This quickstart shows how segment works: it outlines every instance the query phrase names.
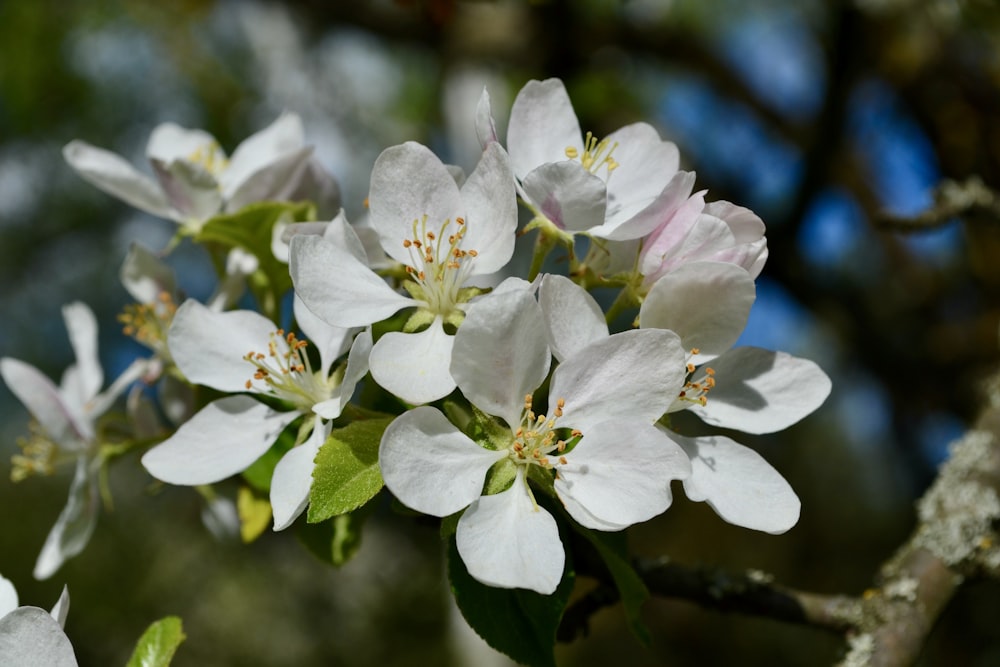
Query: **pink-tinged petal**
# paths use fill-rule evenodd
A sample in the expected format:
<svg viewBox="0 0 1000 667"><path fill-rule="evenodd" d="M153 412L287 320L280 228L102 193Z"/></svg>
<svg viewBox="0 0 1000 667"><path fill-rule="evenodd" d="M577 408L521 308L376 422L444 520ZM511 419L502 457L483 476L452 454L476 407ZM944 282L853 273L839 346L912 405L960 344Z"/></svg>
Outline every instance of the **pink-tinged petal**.
<svg viewBox="0 0 1000 667"><path fill-rule="evenodd" d="M81 407L98 393L103 383L103 374L98 355L98 327L96 318L92 310L83 302L73 302L62 307L63 318L76 359L73 387L63 386L64 393L80 403Z"/></svg>
<svg viewBox="0 0 1000 667"><path fill-rule="evenodd" d="M476 258L467 258L463 261L473 261L473 273L479 275L496 272L507 264L513 254L518 220L517 203L513 177L507 155L499 144L495 142L487 146L480 161L461 189L461 196L466 216L465 234L460 247L465 250L476 250Z"/></svg>
<svg viewBox="0 0 1000 667"><path fill-rule="evenodd" d="M487 413L501 417L512 427L519 423L525 396L532 393L544 381L551 363L542 313L531 291L522 288L486 295L472 304L456 335L451 367L453 376L467 399Z"/></svg>
<svg viewBox="0 0 1000 667"><path fill-rule="evenodd" d="M477 137L482 148L485 150L489 144L499 141L498 135L494 118L491 109L490 97L487 89L484 87L481 96L477 105L475 123Z"/></svg>
<svg viewBox="0 0 1000 667"><path fill-rule="evenodd" d="M235 212L252 203L263 201L288 201L298 187L300 179L307 173L309 163L312 158L313 150L312 146L305 146L281 157L249 174L242 181L229 178L231 170L227 169L220 176L222 196L226 201L226 212Z"/></svg>
<svg viewBox="0 0 1000 667"><path fill-rule="evenodd" d="M736 244L729 227L722 221L711 216L697 215L693 226L689 228L685 236L675 245L669 248L662 255L656 256L647 255L642 267L643 283L647 287L652 285L661 278L682 265L697 261L711 261L722 262L733 255L732 250ZM740 262L729 262L742 266Z"/></svg>
<svg viewBox="0 0 1000 667"><path fill-rule="evenodd" d="M480 496L488 469L507 454L482 448L462 433L436 409L424 406L413 409L396 418L385 431L380 445L379 464L386 486L404 505L423 513L440 517L448 516L466 507Z"/></svg>
<svg viewBox="0 0 1000 667"><path fill-rule="evenodd" d="M313 313L331 325L346 327L364 326L385 319L401 309L418 305L414 300L398 293L347 249L322 238L308 235L300 235L292 238L289 268L296 293Z"/></svg>
<svg viewBox="0 0 1000 667"><path fill-rule="evenodd" d="M564 456L568 463L557 465L556 490L571 516L585 527L601 530L617 530L649 519L665 511L672 502L669 480L687 478L691 472L691 465L683 450L652 425L622 420L615 420L596 424L590 427L573 450Z"/></svg>
<svg viewBox="0 0 1000 667"><path fill-rule="evenodd" d="M411 251L403 245L404 240L413 240L416 226L417 240L424 241L423 220L426 215L426 229L438 235L445 221L450 219L450 224L444 235L453 234L457 226L455 219L465 214L458 187L443 163L426 147L413 141L386 149L377 159L372 171L369 199L369 220L378 233L383 247L388 254L405 265L412 264Z"/></svg>
<svg viewBox="0 0 1000 667"><path fill-rule="evenodd" d="M773 534L786 532L797 523L800 513L800 501L786 480L756 452L724 436L711 436L687 438L671 433L672 438L682 446L690 458L692 466L692 476L683 481L685 493L691 501L706 502L728 523Z"/></svg>
<svg viewBox="0 0 1000 667"><path fill-rule="evenodd" d="M126 258L120 270L120 278L123 285L129 293L138 303L147 304L157 303L162 294L174 295L176 291L176 282L174 270L157 255L139 243L132 243Z"/></svg>
<svg viewBox="0 0 1000 667"><path fill-rule="evenodd" d="M831 390L831 380L814 362L783 353L752 347L740 347L732 350L712 361L711 366L715 371L716 386L709 392L706 406L694 405L690 408L705 422L715 426L735 429L754 434L771 433L785 429L813 412L825 401Z"/></svg>
<svg viewBox="0 0 1000 667"><path fill-rule="evenodd" d="M426 403L444 397L455 389L456 384L449 370L451 362L454 337L445 332L440 318L436 318L426 330L415 333L390 332L383 335L372 348L369 361L372 377L381 386L405 401L414 404Z"/></svg>
<svg viewBox="0 0 1000 667"><path fill-rule="evenodd" d="M371 330L367 328L356 336L351 347L345 371L340 385L333 398L313 405L313 412L324 419L334 419L340 415L344 407L350 400L357 384L369 370L369 361L373 344Z"/></svg>
<svg viewBox="0 0 1000 667"><path fill-rule="evenodd" d="M17 592L11 581L0 575L0 619L18 607L19 600Z"/></svg>
<svg viewBox="0 0 1000 667"><path fill-rule="evenodd" d="M180 214L181 222L192 220L197 221L204 221L218 213L222 209L223 199L214 176L199 163L180 160L168 163L154 158L151 163L155 174L172 207Z"/></svg>
<svg viewBox="0 0 1000 667"><path fill-rule="evenodd" d="M226 158L214 136L202 130L198 129L191 130L172 123L163 123L154 128L148 141L146 151L147 158L167 163L179 160L189 161L197 157L204 157L217 156L220 160Z"/></svg>
<svg viewBox="0 0 1000 667"><path fill-rule="evenodd" d="M178 367L190 382L207 386L226 392L241 392L247 390L246 383L253 377L256 367L244 358L251 352L267 354L270 337L279 327L255 311L236 311L216 312L190 298L177 310L168 334L168 346Z"/></svg>
<svg viewBox="0 0 1000 667"><path fill-rule="evenodd" d="M46 611L38 607L26 606L17 609L0 619L0 663L8 667L77 667L78 663L71 642L58 622Z"/></svg>
<svg viewBox="0 0 1000 667"><path fill-rule="evenodd" d="M78 457L73 481L69 491L67 503L47 537L35 565L33 576L40 580L46 579L56 572L66 560L80 553L89 541L96 524L99 508L98 478L96 472L91 466L97 463L88 461L86 457Z"/></svg>
<svg viewBox="0 0 1000 667"><path fill-rule="evenodd" d="M609 337L609 332L602 310L594 298L584 289L564 276L546 273L542 278L539 288L539 303L542 309L553 356L560 361L567 359L589 344Z"/></svg>
<svg viewBox="0 0 1000 667"><path fill-rule="evenodd" d="M270 498L273 514L275 531L285 530L299 516L308 504L315 458L330 432L330 424L317 422L309 438L302 444L293 448L284 455L275 467L271 481Z"/></svg>
<svg viewBox="0 0 1000 667"><path fill-rule="evenodd" d="M171 209L163 192L156 182L138 171L120 156L81 141L72 141L63 148L63 155L69 165L81 175L84 179L105 192L139 209L158 217L173 218L177 213Z"/></svg>
<svg viewBox="0 0 1000 667"><path fill-rule="evenodd" d="M673 217L679 208L688 202L695 178L692 172L678 172L659 193L646 201L644 206L627 217L618 213L612 215L613 210L621 208L609 192L607 220L603 225L592 230L592 234L605 239L622 241L644 237L653 234L655 230Z"/></svg>
<svg viewBox="0 0 1000 667"><path fill-rule="evenodd" d="M573 232L585 232L604 223L607 200L605 185L602 180L584 169L576 162L565 161L541 165L525 176L522 184L524 192L538 212L559 228Z"/></svg>
<svg viewBox="0 0 1000 667"><path fill-rule="evenodd" d="M1 358L0 363L0 374L10 390L17 397L53 440L70 450L81 450L93 436L93 426L80 415L75 415L64 400L55 384L33 366L12 358Z"/></svg>
<svg viewBox="0 0 1000 667"><path fill-rule="evenodd" d="M629 330L589 344L563 362L553 374L550 392L550 404L560 398L565 400L564 413L558 425L579 429L586 435L592 426L610 419L651 424L664 414L682 387L686 374L684 353L677 335L665 330Z"/></svg>
<svg viewBox="0 0 1000 667"><path fill-rule="evenodd" d="M740 267L725 263L700 261L682 265L658 280L650 290L640 309L640 327L668 329L678 333L686 350L698 349L701 353L694 356L695 363L713 358L729 349L738 338L744 328L756 294L753 279Z"/></svg>
<svg viewBox="0 0 1000 667"><path fill-rule="evenodd" d="M608 200L608 222L616 226L625 222L652 204L661 194L678 171L680 159L678 149L674 143L661 140L657 130L647 123L635 123L619 129L606 137L609 146L615 146L611 155L618 165L607 178ZM635 230L633 238L645 235L652 227L644 231Z"/></svg>
<svg viewBox="0 0 1000 667"><path fill-rule="evenodd" d="M470 575L484 584L504 588L523 588L547 595L555 591L561 579L565 562L565 555L554 518L545 510L535 505L527 490L523 472L519 471L511 487L498 494L480 497L469 507L459 520L456 537L458 551Z"/></svg>
<svg viewBox="0 0 1000 667"><path fill-rule="evenodd" d="M303 128L299 116L293 113L282 113L271 125L245 139L234 151L225 170L219 180L224 192L231 194L256 172L266 168L292 153L298 152L303 148L304 138Z"/></svg>
<svg viewBox="0 0 1000 667"><path fill-rule="evenodd" d="M531 80L520 90L512 106L508 127L507 144L514 172L521 180L540 165L567 160L566 149L572 148L582 155L583 147L580 126L562 81L554 78L543 81Z"/></svg>
<svg viewBox="0 0 1000 667"><path fill-rule="evenodd" d="M248 396L238 395L217 400L207 405L179 428L171 437L148 451L142 458L142 464L153 477L172 484L192 486L217 482L243 471L267 451L286 427L301 414L296 411L278 412Z"/></svg>
<svg viewBox="0 0 1000 667"><path fill-rule="evenodd" d="M731 203L727 201L715 201L707 204L703 213L714 216L723 220L730 226L737 243L753 243L763 238L767 229L762 220L751 210Z"/></svg>

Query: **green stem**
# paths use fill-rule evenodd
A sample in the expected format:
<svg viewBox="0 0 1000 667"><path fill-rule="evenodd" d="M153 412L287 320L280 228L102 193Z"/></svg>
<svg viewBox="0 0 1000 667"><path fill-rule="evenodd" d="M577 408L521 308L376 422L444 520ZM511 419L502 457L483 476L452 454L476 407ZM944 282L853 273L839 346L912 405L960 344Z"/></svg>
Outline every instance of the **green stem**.
<svg viewBox="0 0 1000 667"><path fill-rule="evenodd" d="M606 313L606 321L609 325L627 309L639 305L638 299L635 296L631 286L626 285L619 293L616 299Z"/></svg>
<svg viewBox="0 0 1000 667"><path fill-rule="evenodd" d="M534 249L532 263L529 272L528 281L530 282L534 280L540 272L545 259L549 253L556 245L556 239L551 235L546 233L544 228L540 228Z"/></svg>

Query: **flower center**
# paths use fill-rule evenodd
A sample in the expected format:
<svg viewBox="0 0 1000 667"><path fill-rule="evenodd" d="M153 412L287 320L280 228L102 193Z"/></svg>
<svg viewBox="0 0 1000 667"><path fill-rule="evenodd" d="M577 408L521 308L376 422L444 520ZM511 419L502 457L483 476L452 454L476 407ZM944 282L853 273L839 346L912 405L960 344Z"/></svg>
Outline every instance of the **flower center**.
<svg viewBox="0 0 1000 667"><path fill-rule="evenodd" d="M620 164L611 156L618 146L618 142L611 142L606 138L599 140L591 132L587 132L584 142L583 155L579 153L578 149L572 146L565 148L566 157L573 160L578 158L584 169L595 175L602 166L606 166L608 177Z"/></svg>
<svg viewBox="0 0 1000 667"><path fill-rule="evenodd" d="M529 393L525 398L521 421L519 425L514 431L509 456L517 465L536 465L549 470L555 464L549 459L551 455L560 464L568 464L563 454L567 447L567 441L558 437L557 422L563 414L565 400L561 398L557 399L556 407L550 419L543 414L537 416L532 409L533 397ZM571 439L581 437L582 433L575 429L570 432Z"/></svg>
<svg viewBox="0 0 1000 667"><path fill-rule="evenodd" d="M29 422L29 437L18 438L16 442L22 453L14 455L11 460L12 466L10 477L13 482L18 482L35 475L50 475L54 473L54 465L59 449L39 424L33 420Z"/></svg>
<svg viewBox="0 0 1000 667"><path fill-rule="evenodd" d="M427 228L427 215L413 221L413 237L404 239L403 245L409 252L412 261L405 269L410 278L416 282L419 288L414 297L426 304L426 308L436 315L440 315L446 318L458 309L463 300L462 286L468 277L472 266L471 260L478 256L478 251L474 249L465 250L461 247L467 228L465 220L456 216L454 232L449 232L452 220L447 218L437 232Z"/></svg>
<svg viewBox="0 0 1000 667"><path fill-rule="evenodd" d="M693 403L697 403L703 406L707 404L707 396L711 389L715 387L715 370L709 367L704 368L704 373L697 378L693 377L696 370L695 364L689 361L686 367L688 374L688 379L678 396L679 400ZM699 354L698 348L693 348L690 355L695 355Z"/></svg>
<svg viewBox="0 0 1000 667"><path fill-rule="evenodd" d="M215 140L200 146L187 157L188 161L199 165L212 175L217 177L229 167L229 160L219 144Z"/></svg>
<svg viewBox="0 0 1000 667"><path fill-rule="evenodd" d="M282 400L289 402L306 411L311 410L314 405L330 398L337 379L321 377L319 372L314 372L305 349L308 345L307 341L297 339L294 333L286 333L281 328L271 334L267 353L251 351L243 358L257 368L254 374L245 384L247 390L270 394Z"/></svg>
<svg viewBox="0 0 1000 667"><path fill-rule="evenodd" d="M162 359L170 359L169 350L167 344L167 335L173 318L177 310L177 306L169 292L164 291L159 293L156 299L150 303L138 303L125 306L122 313L117 316L118 321L122 323L124 334L133 338L140 343L151 349Z"/></svg>

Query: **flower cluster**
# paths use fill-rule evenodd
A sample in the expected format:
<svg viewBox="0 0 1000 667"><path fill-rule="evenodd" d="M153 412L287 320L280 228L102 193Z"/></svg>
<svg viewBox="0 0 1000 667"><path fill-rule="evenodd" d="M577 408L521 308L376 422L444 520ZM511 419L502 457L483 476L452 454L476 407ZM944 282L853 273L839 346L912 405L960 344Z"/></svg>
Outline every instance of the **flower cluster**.
<svg viewBox="0 0 1000 667"><path fill-rule="evenodd" d="M735 346L747 321L767 252L764 223L747 209L694 192L695 174L680 170L679 150L645 122L629 125L602 138L582 131L562 81L530 81L517 95L503 143L485 91L474 116L483 156L468 177L416 142L387 148L373 164L365 225L350 223L339 209L338 189L304 144L299 119L288 113L227 156L209 134L165 124L154 131L147 151L156 178L146 177L115 155L75 140L64 149L67 160L85 179L141 209L180 223L179 237L203 244L220 259L220 289L206 305L183 297L161 253L133 246L121 275L137 302L121 316L126 331L152 350L103 392L94 316L80 303L63 310L77 359L58 386L23 361L0 360L1 376L38 421L16 467L22 477L68 459L78 465L69 503L44 548L35 576L45 577L84 546L96 517L97 473L116 453L141 447L144 468L159 481L198 488L210 502L217 497L210 486L235 476L258 502L240 506L245 537L252 538L247 507L266 506L276 531L286 528L308 509L309 522L348 513L371 501L383 485L409 509L441 519L468 575L484 585L553 594L568 577L565 530L616 532L659 515L671 506L676 479L690 500L706 502L729 523L771 533L787 531L798 520L799 500L782 476L756 452L722 435L691 437L680 432L672 417L686 409L710 426L761 434L781 430L816 410L830 391L830 381L814 363L779 352ZM128 387L132 434L111 438L96 421ZM534 230L535 250L528 276L511 276L516 238ZM547 255L558 246L568 255L567 272L551 273ZM232 309L248 286L257 309ZM603 306L592 293L596 287L619 296ZM532 217L519 231L519 200ZM149 409L155 385L162 409Z"/></svg>

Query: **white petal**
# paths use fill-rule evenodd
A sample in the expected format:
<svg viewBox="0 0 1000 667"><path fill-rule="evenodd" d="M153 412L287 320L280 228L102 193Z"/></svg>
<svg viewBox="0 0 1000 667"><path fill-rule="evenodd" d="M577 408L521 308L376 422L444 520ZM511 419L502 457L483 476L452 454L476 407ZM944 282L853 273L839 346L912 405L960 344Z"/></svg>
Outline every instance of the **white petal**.
<svg viewBox="0 0 1000 667"><path fill-rule="evenodd" d="M103 383L103 374L98 355L98 327L96 318L92 310L83 302L74 302L63 306L62 311L63 317L76 358L74 388L63 387L64 391L82 405L94 397L99 391Z"/></svg>
<svg viewBox="0 0 1000 667"><path fill-rule="evenodd" d="M643 237L651 233L666 220L673 216L676 210L686 202L691 192L695 179L694 173L678 171L659 193L645 199L643 205L639 207L634 206L623 207L608 190L608 199L607 220L603 225L592 230L592 235L612 240L628 240ZM611 180L618 178L616 171ZM627 217L622 211L628 210Z"/></svg>
<svg viewBox="0 0 1000 667"><path fill-rule="evenodd" d="M513 485L507 490L498 494L480 497L466 511L459 520L456 537L458 551L470 575L482 583L500 588L524 588L548 595L555 591L561 579L565 561L565 555L554 518L545 510L534 505L525 485L523 473L519 471Z"/></svg>
<svg viewBox="0 0 1000 667"><path fill-rule="evenodd" d="M461 196L466 216L466 231L460 248L467 250L474 249L478 253L474 260L474 274L481 275L495 272L507 264L513 254L518 220L517 203L513 177L507 155L499 144L495 142L487 146L480 161L461 189Z"/></svg>
<svg viewBox="0 0 1000 667"><path fill-rule="evenodd" d="M37 607L26 606L18 609L0 619L0 663L7 667L78 667L74 651L69 639L57 621L46 611Z"/></svg>
<svg viewBox="0 0 1000 667"><path fill-rule="evenodd" d="M269 126L245 139L234 151L230 159L228 166L219 179L224 191L230 195L254 173L272 164L291 153L299 151L303 146L304 134L300 118L295 113L284 113Z"/></svg>
<svg viewBox="0 0 1000 667"><path fill-rule="evenodd" d="M130 387L141 378L159 377L162 367L162 362L155 358L140 358L133 361L112 383L107 389L96 396L87 404L85 412L86 418L92 421L107 411L124 391Z"/></svg>
<svg viewBox="0 0 1000 667"><path fill-rule="evenodd" d="M424 406L413 409L396 418L384 432L379 451L379 464L386 486L405 505L415 510L438 517L447 516L464 508L481 495L487 471L495 463L507 454L482 448L462 433L436 409Z"/></svg>
<svg viewBox="0 0 1000 667"><path fill-rule="evenodd" d="M519 423L525 396L534 392L548 374L550 356L542 313L531 292L522 288L483 296L469 307L466 317L456 334L451 366L453 375L462 392L474 405L490 414L500 416L512 427Z"/></svg>
<svg viewBox="0 0 1000 667"><path fill-rule="evenodd" d="M75 139L63 148L64 158L83 178L105 192L122 200L131 205L155 216L166 218L174 218L176 214L170 207L164 194L158 184L138 171L120 156Z"/></svg>
<svg viewBox="0 0 1000 667"><path fill-rule="evenodd" d="M296 294L293 303L293 310L296 322L304 335L319 352L321 363L320 371L324 376L328 375L332 363L346 352L351 343L353 333L356 329L337 327L328 324L310 311Z"/></svg>
<svg viewBox="0 0 1000 667"><path fill-rule="evenodd" d="M70 601L67 585L64 585L59 598L51 610L50 614L59 624L63 628L69 611Z"/></svg>
<svg viewBox="0 0 1000 667"><path fill-rule="evenodd" d="M278 412L248 396L240 395L219 399L207 405L179 428L171 437L148 451L140 461L153 477L172 484L183 485L197 485L217 482L243 471L268 450L284 428L301 414L295 411Z"/></svg>
<svg viewBox="0 0 1000 667"><path fill-rule="evenodd" d="M763 221L751 210L731 203L727 201L716 201L707 204L704 211L705 213L722 219L729 225L738 243L753 243L763 238L766 231Z"/></svg>
<svg viewBox="0 0 1000 667"><path fill-rule="evenodd" d="M19 360L4 357L0 361L0 373L11 392L19 399L47 433L59 444L70 449L81 449L93 436L93 426L79 414L74 414L61 396L58 388L44 375L34 367Z"/></svg>
<svg viewBox="0 0 1000 667"><path fill-rule="evenodd" d="M317 422L309 438L303 443L287 452L278 463L273 472L270 491L270 501L272 505L275 531L284 530L299 516L308 504L315 458L320 448L324 443L331 429L329 423L322 424Z"/></svg>
<svg viewBox="0 0 1000 667"><path fill-rule="evenodd" d="M579 123L564 85L560 80L553 78L542 81L529 81L519 92L512 106L508 127L507 144L515 174L522 179L537 167L544 164L566 160L566 149L571 147L582 153L582 136Z"/></svg>
<svg viewBox="0 0 1000 667"><path fill-rule="evenodd" d="M215 177L200 164L182 159L168 163L154 158L151 163L155 174L172 207L178 211L185 220L204 221L218 213L222 209L223 199Z"/></svg>
<svg viewBox="0 0 1000 667"><path fill-rule="evenodd" d="M585 232L604 223L607 200L605 185L601 179L587 171L578 162L564 161L540 165L524 177L522 185L525 192L538 211L560 229L578 232Z"/></svg>
<svg viewBox="0 0 1000 667"><path fill-rule="evenodd" d="M164 163L168 163L179 160L189 160L197 153L215 154L224 157L215 138L211 134L199 129L190 130L179 126L174 123L163 123L154 128L147 143L146 154L150 160L158 160Z"/></svg>
<svg viewBox="0 0 1000 667"><path fill-rule="evenodd" d="M129 293L138 303L147 304L157 303L161 294L174 294L176 290L176 283L174 270L155 254L139 243L132 243L127 256L121 268L120 277L122 284Z"/></svg>
<svg viewBox="0 0 1000 667"><path fill-rule="evenodd" d="M686 478L691 473L691 466L683 450L652 425L616 420L592 425L572 451L565 455L568 464L558 466L555 487L568 512L583 526L604 531L612 524L618 530L658 515L669 507L672 499L669 489L669 480Z"/></svg>
<svg viewBox="0 0 1000 667"><path fill-rule="evenodd" d="M290 201L303 176L308 173L308 167L314 148L307 146L283 156L271 163L251 173L232 190L232 186L222 185L223 198L227 199L226 211L235 212L252 203L264 201ZM219 177L225 181L225 177L230 173L228 169Z"/></svg>
<svg viewBox="0 0 1000 667"><path fill-rule="evenodd" d="M18 607L19 600L17 592L12 582L1 575L0 576L0 618L2 618L13 610Z"/></svg>
<svg viewBox="0 0 1000 667"><path fill-rule="evenodd" d="M558 425L580 429L586 435L590 426L610 419L629 420L651 424L664 414L677 396L685 380L685 355L676 334L663 330L631 330L616 334L588 345L563 362L554 372L551 384L550 401L561 398L565 399L564 414Z"/></svg>
<svg viewBox="0 0 1000 667"><path fill-rule="evenodd" d="M454 337L445 332L440 318L436 318L426 330L415 333L389 332L383 335L372 348L369 361L372 377L381 386L405 401L415 404L426 403L444 397L456 388L455 382L449 370L451 362Z"/></svg>
<svg viewBox="0 0 1000 667"><path fill-rule="evenodd" d="M671 433L672 438L684 447L692 462L692 476L683 482L686 495L693 501L705 501L726 521L732 524L773 534L783 533L796 524L800 513L800 501L786 480L756 452L723 436L687 438Z"/></svg>
<svg viewBox="0 0 1000 667"><path fill-rule="evenodd" d="M547 274L542 277L539 289L539 301L545 320L553 355L560 361L572 356L588 344L608 337L609 333L603 312L594 298L584 289L563 275Z"/></svg>
<svg viewBox="0 0 1000 667"><path fill-rule="evenodd" d="M35 565L33 576L40 580L46 579L56 572L66 560L80 553L89 541L95 527L99 508L99 498L96 471L91 469L92 463L84 457L79 456L73 481L69 491L67 503L47 537Z"/></svg>
<svg viewBox="0 0 1000 667"><path fill-rule="evenodd" d="M363 326L383 320L401 309L417 305L415 301L394 291L385 281L354 256L350 250L333 244L323 238L307 235L300 235L292 238L289 267L296 293L310 310L323 320L333 325L346 327Z"/></svg>
<svg viewBox="0 0 1000 667"><path fill-rule="evenodd" d="M401 263L408 265L412 264L410 251L402 245L405 239L413 239L415 221L419 223L426 215L426 229L438 233L446 220L451 220L451 225L446 233L453 233L456 218L463 216L464 210L457 185L441 161L426 147L413 141L386 149L377 159L372 172L369 199L369 218L372 226L378 231L382 246L388 254ZM418 229L419 240L424 240Z"/></svg>
<svg viewBox="0 0 1000 667"><path fill-rule="evenodd" d="M477 137L483 150L491 143L499 141L494 118L493 118L488 90L484 88L477 106L475 124Z"/></svg>
<svg viewBox="0 0 1000 667"><path fill-rule="evenodd" d="M350 400L355 390L357 383L369 372L369 362L371 351L373 346L371 330L367 329L356 336L351 347L348 357L347 365L340 385L331 399L313 405L313 412L324 419L334 419L340 415L344 407Z"/></svg>
<svg viewBox="0 0 1000 667"><path fill-rule="evenodd" d="M190 382L207 386L226 392L246 392L246 382L252 378L257 368L243 358L252 351L267 354L270 337L279 327L255 311L236 311L216 312L190 298L177 311L168 334L168 346L178 367Z"/></svg>
<svg viewBox="0 0 1000 667"><path fill-rule="evenodd" d="M655 202L659 202L653 209L663 209L671 199L687 196L666 188L679 168L679 151L674 143L661 140L657 131L647 123L634 123L618 130L607 136L606 140L612 145L617 145L612 154L618 166L607 178L608 198L608 210L607 219L611 226L618 227L651 206ZM641 237L655 227L656 222L650 219L626 234L616 237L620 240Z"/></svg>
<svg viewBox="0 0 1000 667"><path fill-rule="evenodd" d="M759 434L779 431L797 422L818 408L830 393L831 383L828 377L814 362L786 354L753 347L739 347L710 362L716 373L716 385L708 395L706 406L694 405L690 408L707 423L720 427L737 429L748 433Z"/></svg>
<svg viewBox="0 0 1000 667"><path fill-rule="evenodd" d="M694 262L681 266L659 279L650 290L640 310L640 327L669 329L680 335L685 350L700 349L700 355L695 355L695 363L721 354L730 348L738 338L746 324L750 309L755 299L755 288L753 280L745 270L735 265L716 262Z"/></svg>
<svg viewBox="0 0 1000 667"><path fill-rule="evenodd" d="M658 256L651 254L645 256L642 271L644 275L643 285L652 286L659 279L682 265L696 261L708 261L723 262L735 254L731 250L736 247L734 238L728 226L722 221L711 216L696 215L693 224L679 242ZM743 268L742 262L727 262L737 264Z"/></svg>

